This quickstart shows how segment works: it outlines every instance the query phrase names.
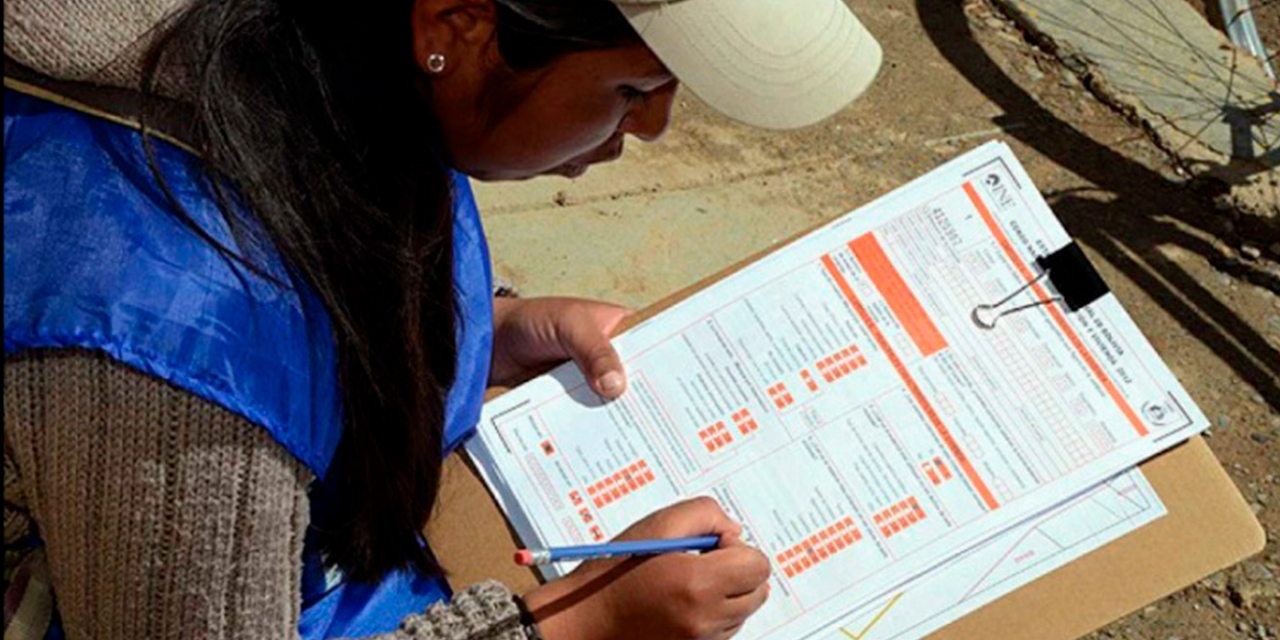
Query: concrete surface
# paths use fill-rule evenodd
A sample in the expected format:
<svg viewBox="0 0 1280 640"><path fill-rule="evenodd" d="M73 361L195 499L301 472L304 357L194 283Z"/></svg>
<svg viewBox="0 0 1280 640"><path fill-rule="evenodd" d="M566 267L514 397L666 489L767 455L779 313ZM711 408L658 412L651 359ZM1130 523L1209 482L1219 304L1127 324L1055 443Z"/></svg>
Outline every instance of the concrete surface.
<svg viewBox="0 0 1280 640"><path fill-rule="evenodd" d="M1182 0L1002 0L1025 17L1038 31L1091 62L1114 89L1133 98L1163 123L1156 126L1177 130L1222 155L1258 159L1272 154L1271 164L1280 163L1280 119L1268 118L1250 124L1245 113L1275 102L1275 86L1254 58L1240 53L1198 12Z"/></svg>
<svg viewBox="0 0 1280 640"><path fill-rule="evenodd" d="M1280 492L1280 381L1280 243L1240 241L1208 200L1178 184L1168 156L1125 118L1099 102L1054 56L1033 46L1022 31L983 0L850 0L850 4L885 47L885 66L866 96L825 123L795 133L753 131L722 119L685 92L678 101L673 128L665 140L653 145L632 144L621 160L573 181L558 178L476 186L498 273L526 295L577 294L641 307L816 223L847 212L992 137L1010 143L1071 234L1079 240L1119 298L1215 425L1210 443L1271 533L1269 547L1254 563L1173 596L1107 628L1105 637L1168 639L1253 637L1256 626L1272 637L1277 630L1275 592L1262 581L1280 573L1280 553L1274 541L1280 522L1274 499ZM1263 584L1258 598L1236 600L1227 591L1232 584Z"/></svg>
<svg viewBox="0 0 1280 640"><path fill-rule="evenodd" d="M1250 211L1276 221L1280 206L1275 187L1275 169L1280 163L1280 93L1257 59L1234 47L1226 36L1185 0L999 0L1033 35L1055 50L1060 58L1079 73L1089 75L1106 97L1129 109L1148 126L1151 133L1192 172L1221 179L1241 191L1241 196L1252 200Z"/></svg>
<svg viewBox="0 0 1280 640"><path fill-rule="evenodd" d="M849 127L847 139L813 147L794 143L805 134L772 134L750 130L712 114L687 95L676 108L674 129L660 145L631 144L621 162L597 167L580 179L545 178L524 183L480 185L476 191L487 223L498 274L529 294L569 293L608 298L633 306L645 305L677 289L896 185L904 175L878 165L876 158L892 150L892 141L871 141L869 125ZM835 124L823 132L841 134L847 125Z"/></svg>

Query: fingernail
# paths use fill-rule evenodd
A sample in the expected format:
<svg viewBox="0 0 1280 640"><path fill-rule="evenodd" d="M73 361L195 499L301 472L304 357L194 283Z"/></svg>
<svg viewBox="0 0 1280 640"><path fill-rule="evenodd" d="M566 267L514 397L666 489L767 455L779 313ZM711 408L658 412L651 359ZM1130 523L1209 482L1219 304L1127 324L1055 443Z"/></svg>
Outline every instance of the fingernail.
<svg viewBox="0 0 1280 640"><path fill-rule="evenodd" d="M611 396L621 392L623 388L624 382L622 374L616 371L612 371L602 376L599 380L599 386L602 392Z"/></svg>

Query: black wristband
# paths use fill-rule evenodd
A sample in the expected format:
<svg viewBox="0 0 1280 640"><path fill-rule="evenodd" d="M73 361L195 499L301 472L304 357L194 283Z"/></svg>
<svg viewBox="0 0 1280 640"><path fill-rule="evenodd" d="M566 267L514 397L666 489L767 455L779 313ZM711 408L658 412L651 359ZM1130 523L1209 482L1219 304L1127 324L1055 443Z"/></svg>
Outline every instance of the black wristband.
<svg viewBox="0 0 1280 640"><path fill-rule="evenodd" d="M536 619L528 608L523 598L518 595L513 595L513 600L519 612L519 621L528 640L544 640L538 628Z"/></svg>

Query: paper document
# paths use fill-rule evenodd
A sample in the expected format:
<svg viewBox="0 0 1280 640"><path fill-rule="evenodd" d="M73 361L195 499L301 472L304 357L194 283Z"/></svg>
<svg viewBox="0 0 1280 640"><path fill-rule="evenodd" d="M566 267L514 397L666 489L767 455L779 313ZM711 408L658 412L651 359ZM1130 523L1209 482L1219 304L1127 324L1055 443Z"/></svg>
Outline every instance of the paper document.
<svg viewBox="0 0 1280 640"><path fill-rule="evenodd" d="M858 609L842 617L839 628L827 635L828 640L904 640L920 638L1061 566L1166 514L1165 508L1139 469L1134 469L1119 477L1101 484L1045 514L1008 530L989 541L957 555L950 561L878 599L864 600Z"/></svg>
<svg viewBox="0 0 1280 640"><path fill-rule="evenodd" d="M713 495L745 528L745 537L773 561L773 595L741 631L740 638L915 638L1164 513L1141 473L1119 474L1206 427L1206 420L1111 293L1072 313L1056 301L1047 279L1028 289L1015 303L1045 302L981 328L970 317L975 306L999 300L1036 278L1036 260L1071 241L1006 145L990 143L780 249L626 332L614 340L627 369L630 388L617 401L602 403L569 364L487 403L477 436L466 447L525 544L551 546L605 541L654 510L691 495ZM573 567L554 565L544 570L551 578Z"/></svg>

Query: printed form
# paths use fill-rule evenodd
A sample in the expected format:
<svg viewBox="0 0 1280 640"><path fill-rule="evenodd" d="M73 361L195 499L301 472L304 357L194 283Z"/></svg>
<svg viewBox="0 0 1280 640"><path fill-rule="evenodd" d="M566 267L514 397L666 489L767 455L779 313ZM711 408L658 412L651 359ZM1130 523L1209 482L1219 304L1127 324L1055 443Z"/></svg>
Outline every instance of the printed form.
<svg viewBox="0 0 1280 640"><path fill-rule="evenodd" d="M618 400L602 403L569 364L489 402L468 450L523 542L534 547L603 542L652 511L689 496L712 495L745 527L744 537L772 559L774 587L769 602L742 628L741 638L918 638L1027 582L1164 514L1162 502L1133 465L1205 428L1206 420L1111 293L1073 313L1057 302L1046 278L1012 303L1046 302L1000 319L993 330L978 327L970 316L975 306L996 301L1036 278L1036 260L1071 241L1007 146L991 142L782 248L626 332L614 341L627 367L630 389ZM552 565L543 572L552 579L573 567Z"/></svg>

